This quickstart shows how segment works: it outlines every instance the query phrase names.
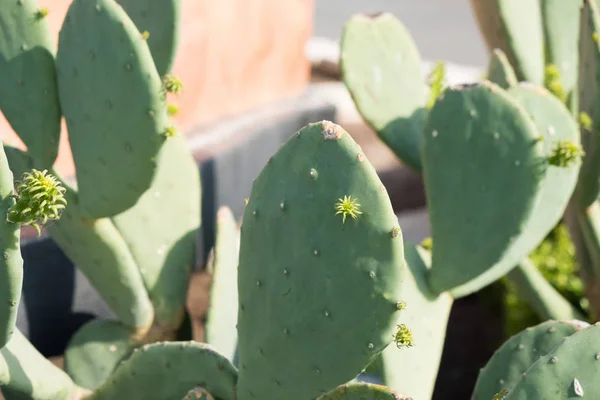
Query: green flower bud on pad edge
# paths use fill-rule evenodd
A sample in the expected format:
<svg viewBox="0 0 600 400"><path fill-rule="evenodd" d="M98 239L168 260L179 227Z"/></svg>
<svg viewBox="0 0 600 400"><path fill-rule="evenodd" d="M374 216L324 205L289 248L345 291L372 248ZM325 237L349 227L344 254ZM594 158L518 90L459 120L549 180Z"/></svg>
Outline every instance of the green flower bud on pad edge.
<svg viewBox="0 0 600 400"><path fill-rule="evenodd" d="M549 164L552 165L562 167L568 167L572 163L578 161L576 160L585 155L584 151L577 145L570 141L559 141L554 148L552 153L548 159Z"/></svg>
<svg viewBox="0 0 600 400"><path fill-rule="evenodd" d="M163 85L166 92L175 94L179 94L183 89L183 85L181 81L176 77L174 75L168 74L163 77Z"/></svg>
<svg viewBox="0 0 600 400"><path fill-rule="evenodd" d="M32 225L36 230L39 236L41 235L40 226L45 224L49 220L59 220L61 212L65 207L67 203L64 197L65 188L63 188L57 178L47 172L47 170L39 171L33 168L30 173L24 173L21 182L17 182L17 187L13 196L16 200L15 204L8 210L7 221L14 223L19 223L23 225Z"/></svg>

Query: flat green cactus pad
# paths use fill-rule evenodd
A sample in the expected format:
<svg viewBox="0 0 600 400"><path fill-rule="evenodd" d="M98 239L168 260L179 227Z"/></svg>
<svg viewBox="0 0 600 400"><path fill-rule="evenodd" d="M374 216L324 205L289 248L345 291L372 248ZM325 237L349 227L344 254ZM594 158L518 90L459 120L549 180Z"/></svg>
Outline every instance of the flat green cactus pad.
<svg viewBox="0 0 600 400"><path fill-rule="evenodd" d="M0 141L0 267L0 348L4 347L11 337L15 329L23 282L23 261L20 248L20 224L7 222L7 213L15 201L11 196L14 194L14 187L13 174L9 168L9 164L3 147Z"/></svg>
<svg viewBox="0 0 600 400"><path fill-rule="evenodd" d="M425 106L426 87L422 79L421 60L418 50L410 34L401 22L391 14L385 13L373 17L358 15L350 19L345 26L341 41L341 68L344 82L351 94L359 111L365 120L401 160L416 171L420 171L421 167L419 148L426 113Z"/></svg>
<svg viewBox="0 0 600 400"><path fill-rule="evenodd" d="M574 158L570 159L571 154L556 151L566 144L580 148L580 136L578 126L567 108L547 90L524 83L508 90L509 94L524 108L536 125L543 149L544 156L550 164L547 168L541 183L540 200L525 225L524 232L512 245L513 249L521 253L524 257L532 251L560 221L576 186L582 157L572 154Z"/></svg>
<svg viewBox="0 0 600 400"><path fill-rule="evenodd" d="M36 0L0 0L0 25L2 33L0 37L0 94L0 109L14 130L19 136L35 159L37 169L49 169L56 159L58 152L61 116L56 79L54 56L54 46L46 19L39 13L41 9Z"/></svg>
<svg viewBox="0 0 600 400"><path fill-rule="evenodd" d="M521 248L513 248L514 239L525 233L525 222L530 218L538 200L545 167L545 154L535 125L524 109L501 88L489 82L446 89L444 97L436 102L431 111L423 141L423 173L431 222L432 239L434 244L429 282L432 289L439 294L450 289L455 297L461 297L480 289L506 273L528 254Z"/></svg>
<svg viewBox="0 0 600 400"><path fill-rule="evenodd" d="M229 359L233 361L237 346L238 291L237 286L237 270L238 266L240 233L237 223L229 207L221 207L217 214L216 242L212 254L212 261L207 268L212 274L212 283L210 293L210 303L205 326L206 342L218 349L221 354L225 355Z"/></svg>
<svg viewBox="0 0 600 400"><path fill-rule="evenodd" d="M350 383L341 386L319 397L318 400L410 400L410 398L400 394L389 388L384 386L365 383Z"/></svg>
<svg viewBox="0 0 600 400"><path fill-rule="evenodd" d="M139 344L132 337L132 332L121 324L113 321L96 320L83 325L70 340L64 356L64 364L65 370L73 380L79 386L94 390L106 381L120 362L132 352Z"/></svg>
<svg viewBox="0 0 600 400"><path fill-rule="evenodd" d="M401 285L403 298L407 301L406 309L401 311L400 321L411 328L414 339L414 346L404 349L399 349L393 344L387 347L381 355L383 368L383 384L402 393L409 393L416 399L428 399L432 397L444 346L447 325L453 299L447 292L437 296L429 290L427 283L427 275L430 264L430 255L428 251L405 242L405 257L409 272Z"/></svg>
<svg viewBox="0 0 600 400"><path fill-rule="evenodd" d="M91 219L112 216L131 208L148 189L153 181L157 167L156 158L165 140L165 134L169 125L161 79L156 69L147 44L123 9L112 0L74 0L69 9L59 35L59 46L56 59L60 101L65 117L76 170L81 207Z"/></svg>
<svg viewBox="0 0 600 400"><path fill-rule="evenodd" d="M140 400L180 400L187 394L189 390L199 385L203 387L217 398L223 400L236 400L235 388L237 376L236 368L224 357L205 344L193 342L170 342L146 345L136 350L129 358L119 365L109 380L92 394L88 400L112 400L117 399Z"/></svg>
<svg viewBox="0 0 600 400"><path fill-rule="evenodd" d="M17 328L7 346L0 350L0 387L2 387L2 394L9 400L25 399L46 400L73 400L76 393L82 393L81 389L74 384L67 374L54 365L34 348Z"/></svg>
<svg viewBox="0 0 600 400"><path fill-rule="evenodd" d="M578 203L583 207L588 207L597 200L600 193L600 145L599 141L600 123L600 103L599 99L600 91L600 8L597 1L585 1L582 14L579 53L582 58L579 64L579 101L580 111L586 113L591 119L591 126L587 128L582 127L581 138L586 154L581 170L577 190Z"/></svg>
<svg viewBox="0 0 600 400"><path fill-rule="evenodd" d="M549 353L567 337L589 325L585 322L573 321L554 321L550 320L525 330L507 340L494 354L479 374L472 396L472 400L490 400L497 393L503 390L510 391L529 367L541 357ZM545 397L535 397L540 399Z"/></svg>
<svg viewBox="0 0 600 400"><path fill-rule="evenodd" d="M133 254L155 310L156 323L166 330L176 330L180 325L184 317L187 288L189 284L190 273L195 261L196 242L201 224L201 185L198 167L188 147L184 136L177 134L168 138L157 158L157 171L155 179L150 188L139 200L135 206L112 219Z"/></svg>
<svg viewBox="0 0 600 400"><path fill-rule="evenodd" d="M181 12L181 0L117 0L133 21L141 33L148 32L147 42L152 54L158 73L162 76L169 72L173 64L177 50L180 36Z"/></svg>
<svg viewBox="0 0 600 400"><path fill-rule="evenodd" d="M514 70L504 52L499 49L493 49L488 69L488 75L487 79L492 82L505 89L518 84L518 81Z"/></svg>
<svg viewBox="0 0 600 400"><path fill-rule="evenodd" d="M555 66L560 73L561 85L567 97L576 87L579 70L579 37L580 31L581 9L583 6L583 0L572 0L568 1L558 0L544 0L540 2L545 43L546 55L546 64L551 64ZM522 24L530 23L522 21Z"/></svg>
<svg viewBox="0 0 600 400"><path fill-rule="evenodd" d="M600 358L600 323L581 330L565 338L554 349L531 365L506 397L506 400L526 400L533 399L556 400L581 398L588 399L595 399L600 398L600 374L599 370Z"/></svg>
<svg viewBox="0 0 600 400"><path fill-rule="evenodd" d="M67 205L59 220L48 225L47 230L51 237L99 292L111 309L115 312L121 323L133 329L144 330L150 326L154 317L154 311L136 263L123 238L109 219L103 219L92 221L82 215L78 193L63 182L67 190L65 194ZM6 146L5 151L10 165L15 174L21 174L31 168L33 161L29 155L16 148Z"/></svg>
<svg viewBox="0 0 600 400"><path fill-rule="evenodd" d="M314 398L356 377L393 339L397 320L401 314L396 304L402 299L400 282L404 279L405 269L402 235L389 198L376 172L352 138L339 126L327 121L310 124L291 137L271 159L256 179L243 217L238 275L239 306L238 329L238 346L240 373L238 384L238 399L272 398L294 400Z"/></svg>
<svg viewBox="0 0 600 400"><path fill-rule="evenodd" d="M544 80L544 69L545 65L544 48L544 38L541 13L539 0L470 0L475 15L480 29L483 34L489 50L498 48L504 51L517 73L517 77L522 81L527 81L542 87Z"/></svg>

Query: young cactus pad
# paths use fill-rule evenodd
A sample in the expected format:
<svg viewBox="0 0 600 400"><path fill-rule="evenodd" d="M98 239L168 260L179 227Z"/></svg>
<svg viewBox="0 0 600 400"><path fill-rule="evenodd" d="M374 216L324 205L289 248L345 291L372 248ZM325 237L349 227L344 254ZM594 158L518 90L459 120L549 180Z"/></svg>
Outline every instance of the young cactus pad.
<svg viewBox="0 0 600 400"><path fill-rule="evenodd" d="M476 18L489 50L498 48L505 52L511 64L516 69L518 80L530 82L539 86L543 86L545 61L544 54L544 38L539 0L470 0Z"/></svg>
<svg viewBox="0 0 600 400"><path fill-rule="evenodd" d="M488 69L488 80L496 84L504 89L507 89L512 86L516 86L518 82L515 72L504 52L499 49L493 49Z"/></svg>
<svg viewBox="0 0 600 400"><path fill-rule="evenodd" d="M502 390L510 391L527 369L540 358L552 350L567 337L589 325L585 322L573 321L546 321L534 327L529 328L510 338L498 349L480 372L473 392L472 399L477 400L491 399L494 395Z"/></svg>
<svg viewBox="0 0 600 400"><path fill-rule="evenodd" d="M595 399L600 398L600 382L598 370L600 361L600 323L585 328L565 338L554 349L531 365L508 394L505 400L550 399L565 399L584 398Z"/></svg>
<svg viewBox="0 0 600 400"><path fill-rule="evenodd" d="M50 168L57 156L61 128L60 124L61 116L55 70L53 40L45 18L36 19L36 13L40 8L36 0L0 0L0 24L2 31L0 38L0 91L0 109L13 129L19 136L27 147L29 152L35 159L37 168Z"/></svg>
<svg viewBox="0 0 600 400"><path fill-rule="evenodd" d="M165 140L163 134L169 125L166 104L162 91L162 83L147 45L134 24L120 6L112 0L74 0L69 9L60 32L56 63L61 107L65 117L76 170L81 207L92 218L109 217L131 208L152 183L157 167L155 159Z"/></svg>
<svg viewBox="0 0 600 400"><path fill-rule="evenodd" d="M346 24L341 41L341 53L340 66L345 84L350 92L359 111L365 120L401 160L416 171L420 171L421 165L419 150L420 140L426 114L425 105L425 85L422 79L421 62L419 52L410 34L401 22L391 14L385 13L372 17L364 15L353 16Z"/></svg>
<svg viewBox="0 0 600 400"><path fill-rule="evenodd" d="M354 378L392 341L398 318L402 316L396 304L402 300L400 287L405 271L402 235L388 196L374 169L350 135L339 126L327 121L309 125L293 135L271 159L255 181L243 218L238 276L239 305L238 322L238 346L240 370L237 395L239 400L262 398L301 400L318 397L322 393ZM358 201L362 214L343 222L341 215L336 215L336 202L347 195Z"/></svg>

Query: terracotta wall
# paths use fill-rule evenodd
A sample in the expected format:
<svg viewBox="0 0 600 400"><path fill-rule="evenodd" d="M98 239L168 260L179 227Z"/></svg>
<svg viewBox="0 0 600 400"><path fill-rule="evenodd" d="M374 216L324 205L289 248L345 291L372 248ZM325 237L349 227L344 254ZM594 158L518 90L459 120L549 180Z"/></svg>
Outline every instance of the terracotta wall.
<svg viewBox="0 0 600 400"><path fill-rule="evenodd" d="M183 10L181 40L178 55L172 72L184 82L184 92L172 100L180 106L180 114L175 118L181 131L187 132L196 124L213 122L221 117L250 109L282 97L294 95L303 91L308 81L310 68L304 54L305 45L312 32L313 10L313 0L183 0ZM40 5L49 9L48 21L56 43L61 25L71 0L38 0ZM64 123L57 169L63 174L69 175L73 170ZM8 143L22 147L21 142L0 114L0 137Z"/></svg>

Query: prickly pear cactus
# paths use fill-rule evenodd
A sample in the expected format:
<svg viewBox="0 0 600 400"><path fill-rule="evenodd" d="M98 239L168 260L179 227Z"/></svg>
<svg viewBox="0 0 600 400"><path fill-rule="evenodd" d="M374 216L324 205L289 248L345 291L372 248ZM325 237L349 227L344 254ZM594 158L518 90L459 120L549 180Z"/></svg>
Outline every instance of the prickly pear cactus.
<svg viewBox="0 0 600 400"><path fill-rule="evenodd" d="M156 159L157 169L155 178L148 191L141 196L135 206L112 218L113 223L127 244L134 258L155 310L155 325L166 332L172 332L180 326L185 316L186 295L191 271L195 261L197 237L201 224L201 183L198 167L188 147L184 135L176 134L168 138Z"/></svg>
<svg viewBox="0 0 600 400"><path fill-rule="evenodd" d="M402 395L387 387L378 385L363 383L349 383L341 386L321 396L316 400L412 400L412 398Z"/></svg>
<svg viewBox="0 0 600 400"><path fill-rule="evenodd" d="M61 113L59 104L54 57L54 46L45 16L36 0L0 0L0 24L2 31L0 38L0 83L0 109L14 130L22 140L35 160L35 167L41 169L51 167L57 157L60 132Z"/></svg>
<svg viewBox="0 0 600 400"><path fill-rule="evenodd" d="M488 48L490 51L497 48L506 53L511 64L515 69L519 80L527 81L539 86L543 86L544 78L545 57L544 48L544 34L542 22L542 14L538 0L469 0ZM522 16L527 16L526 21Z"/></svg>
<svg viewBox="0 0 600 400"><path fill-rule="evenodd" d="M272 158L256 179L243 217L238 278L239 304L238 324L240 372L237 393L238 399L279 398L304 400L315 397L357 376L393 339L402 296L399 284L403 279L405 266L401 231L385 190L374 169L368 162L360 148L342 128L329 121L309 125L295 134Z"/></svg>
<svg viewBox="0 0 600 400"><path fill-rule="evenodd" d="M533 327L527 329L512 337L499 348L480 372L471 399L476 400L490 399L496 394L503 391L510 392L515 385L532 364L551 351L567 337L590 325L579 321L554 321L550 320Z"/></svg>
<svg viewBox="0 0 600 400"><path fill-rule="evenodd" d="M572 92L576 89L579 70L579 39L580 31L581 9L583 5L583 0L561 1L563 0L542 0L540 3L544 35L545 55L545 61L546 65L555 65L560 75L561 83L566 95L570 97ZM514 16L523 26L530 22L528 18L527 23L523 23L522 18ZM575 92L574 97L578 96Z"/></svg>
<svg viewBox="0 0 600 400"><path fill-rule="evenodd" d="M342 36L340 66L345 84L353 98L359 111L367 123L376 131L378 135L402 161L416 171L421 170L420 151L420 138L427 112L425 108L425 85L422 79L421 62L420 55L410 34L399 20L391 14L384 13L374 16L356 15L347 22Z"/></svg>
<svg viewBox="0 0 600 400"><path fill-rule="evenodd" d="M600 102L598 98L600 83L600 42L599 38L600 28L600 7L596 1L585 1L581 21L581 30L579 48L581 59L579 66L579 107L588 123L582 124L581 137L584 149L587 155L584 159L580 174L579 183L577 189L577 201L580 207L588 207L596 201L600 194L600 144L598 138L600 115Z"/></svg>
<svg viewBox="0 0 600 400"><path fill-rule="evenodd" d="M113 372L110 380L96 390L87 400L111 400L120 398L135 400L181 400L190 389L200 384L214 396L219 399L232 400L236 399L235 390L237 372L234 366L224 357L207 345L193 342L172 342L147 345L137 350ZM170 379L156 379L157 376L170 377Z"/></svg>
<svg viewBox="0 0 600 400"><path fill-rule="evenodd" d="M445 94L432 108L424 134L422 151L423 173L430 215L432 239L435 247L432 253L432 267L428 278L431 289L437 293L450 290L454 296L460 297L478 290L502 276L535 247L538 242L528 242L531 248L511 248L514 238L525 233L524 224L531 216L535 208L544 176L544 153L537 128L524 109L501 88L489 82L447 88ZM512 187L508 194L506 187Z"/></svg>
<svg viewBox="0 0 600 400"><path fill-rule="evenodd" d="M132 336L130 330L118 322L113 321L93 320L79 329L69 342L64 355L64 368L75 383L82 387L94 390L106 381L120 362L131 354L135 348L140 345Z"/></svg>
<svg viewBox="0 0 600 400"><path fill-rule="evenodd" d="M148 45L124 10L112 0L74 0L69 9L60 32L56 59L60 104L65 117L76 170L81 207L91 219L112 216L131 208L149 188L156 174L156 158L166 138L165 134L170 126L162 86L162 81L155 67ZM107 166L119 173L107 173Z"/></svg>
<svg viewBox="0 0 600 400"><path fill-rule="evenodd" d="M68 205L62 214L61 219L47 226L46 230L67 256L89 280L124 325L139 333L149 329L154 316L153 309L136 264L128 247L112 222L108 219L88 220L79 207L80 203L78 193L70 186L62 182L66 190L65 195ZM32 168L34 161L27 153L6 145L5 150L9 163L15 174L21 175Z"/></svg>
<svg viewBox="0 0 600 400"><path fill-rule="evenodd" d="M487 79L491 82L496 84L504 89L507 89L518 84L518 80L514 71L514 70L504 52L499 49L493 49L488 68L488 75Z"/></svg>
<svg viewBox="0 0 600 400"><path fill-rule="evenodd" d="M212 282L210 292L210 307L208 311L205 326L206 342L213 346L229 359L233 361L237 346L238 293L237 288L237 272L239 256L240 234L238 225L230 209L222 206L217 213L217 219L216 240L207 269L212 275Z"/></svg>
<svg viewBox="0 0 600 400"><path fill-rule="evenodd" d="M0 348L4 347L8 342L13 334L15 327L21 294L23 278L23 261L20 249L20 224L9 222L7 218L15 203L13 190L14 186L13 175L8 165L4 150L0 143L0 235L1 239L0 254Z"/></svg>
<svg viewBox="0 0 600 400"><path fill-rule="evenodd" d="M75 385L66 373L56 367L36 350L23 335L19 330L15 330L14 334L6 347L0 350L0 385L3 395L8 399L57 400L70 400L79 398L88 391Z"/></svg>
<svg viewBox="0 0 600 400"><path fill-rule="evenodd" d="M410 346L399 350L396 345L390 345L381 353L381 378L386 386L403 393L409 393L416 399L428 399L432 397L444 346L447 324L453 302L453 298L447 293L437 295L431 292L428 286L427 277L430 266L431 256L428 251L405 242L404 246L408 272L406 278L400 283L403 297L407 302L406 309L402 311L402 322L410 326L415 342Z"/></svg>
<svg viewBox="0 0 600 400"><path fill-rule="evenodd" d="M171 69L177 52L180 36L181 0L146 0L142 1L136 0L116 0L124 9L136 25L139 31L143 34L147 32L147 41L153 57L158 73L162 76L166 75Z"/></svg>
<svg viewBox="0 0 600 400"><path fill-rule="evenodd" d="M595 324L564 338L555 348L532 364L506 396L506 400L522 400L536 398L548 399L587 398L594 399L600 397L600 381L598 377L598 363L600 363L600 353L598 346L600 335L600 324Z"/></svg>

